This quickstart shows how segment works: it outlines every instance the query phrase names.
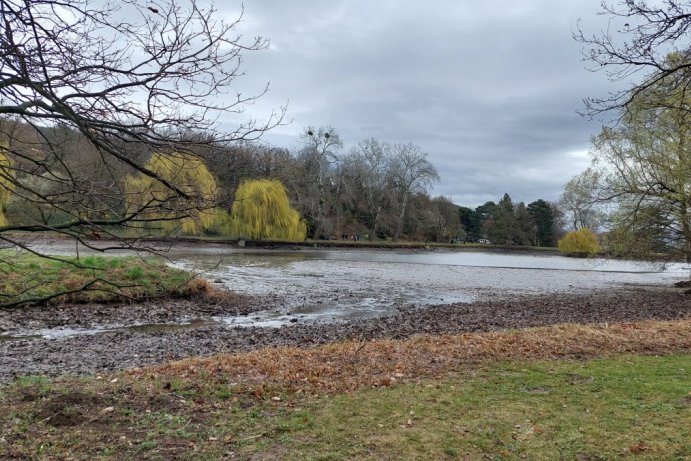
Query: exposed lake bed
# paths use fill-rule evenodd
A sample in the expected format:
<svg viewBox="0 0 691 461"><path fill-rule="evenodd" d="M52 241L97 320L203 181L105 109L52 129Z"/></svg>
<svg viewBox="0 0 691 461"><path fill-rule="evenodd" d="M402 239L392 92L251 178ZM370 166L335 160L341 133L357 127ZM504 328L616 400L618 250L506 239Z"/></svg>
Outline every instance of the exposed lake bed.
<svg viewBox="0 0 691 461"><path fill-rule="evenodd" d="M688 279L687 265L671 265L662 270L659 263L635 263L605 260L576 260L555 256L479 252L360 250L242 250L215 245L183 245L172 248L168 255L173 265L200 272L203 276L231 294L187 300L161 300L139 303L64 305L0 311L0 377L5 380L20 374L88 373L153 364L172 359L285 345L302 347L345 339L402 338L417 334L444 334L517 328L560 323L608 323L640 320L685 318L691 315L691 300L682 290L669 288L675 281Z"/></svg>

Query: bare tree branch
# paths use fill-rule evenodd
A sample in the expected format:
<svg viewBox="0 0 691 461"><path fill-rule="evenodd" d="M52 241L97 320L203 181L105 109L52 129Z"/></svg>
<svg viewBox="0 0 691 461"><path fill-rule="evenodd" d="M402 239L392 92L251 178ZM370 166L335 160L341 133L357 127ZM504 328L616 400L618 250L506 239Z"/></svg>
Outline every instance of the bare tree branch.
<svg viewBox="0 0 691 461"><path fill-rule="evenodd" d="M612 92L606 96L586 98L584 115L593 117L614 112L616 117L625 112L640 93L655 87L664 79L674 76L679 79L679 84L688 87L691 83L688 70L691 64L687 58L691 52L689 41L689 29L691 25L691 4L685 1L673 0L652 3L645 0L622 0L615 4L602 1L600 14L609 17L607 28L593 34L585 32L580 21L573 35L576 40L584 45L583 55L585 61L591 64L590 71L605 72L611 82L625 82L631 86ZM684 59L669 59L670 54L680 56Z"/></svg>

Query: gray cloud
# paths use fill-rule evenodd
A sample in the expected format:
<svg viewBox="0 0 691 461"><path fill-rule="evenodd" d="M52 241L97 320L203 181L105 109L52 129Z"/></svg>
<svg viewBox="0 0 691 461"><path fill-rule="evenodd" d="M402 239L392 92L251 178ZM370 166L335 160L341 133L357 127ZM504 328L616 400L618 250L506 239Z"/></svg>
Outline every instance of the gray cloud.
<svg viewBox="0 0 691 461"><path fill-rule="evenodd" d="M289 100L290 125L277 128L266 136L266 142L287 147L295 145L303 126L332 124L349 146L368 136L394 142L414 142L425 148L443 178L433 192L450 196L457 204L475 206L488 200L498 200L505 191L516 200L557 199L564 182L587 166L588 139L599 131L599 125L575 114L585 96L606 94L610 88L603 76L585 71L579 45L572 40L571 31L580 17L589 31L598 32L604 18L596 16L599 1L565 0L489 1L484 3L465 1L402 2L393 0L316 2L299 0L291 2L267 1L247 3L241 30L245 36L265 35L272 41L270 49L244 57L246 76L238 80L238 87L250 93L259 91L268 80L272 91L248 109L247 113L260 119ZM220 12L232 19L237 12L228 9Z"/></svg>

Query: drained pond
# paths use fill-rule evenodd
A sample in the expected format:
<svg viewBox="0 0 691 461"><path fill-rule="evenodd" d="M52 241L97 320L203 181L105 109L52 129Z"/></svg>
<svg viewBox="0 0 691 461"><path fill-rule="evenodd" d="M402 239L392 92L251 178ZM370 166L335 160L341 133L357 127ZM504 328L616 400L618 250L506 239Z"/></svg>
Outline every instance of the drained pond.
<svg viewBox="0 0 691 461"><path fill-rule="evenodd" d="M289 322L297 316L306 320L327 321L387 315L400 306L420 306L474 301L484 297L576 291L631 285L671 284L688 277L688 265L679 263L639 262L598 259L582 259L551 255L497 253L484 251L302 250L287 251L265 250L242 251L233 249L180 247L173 250L170 256L177 267L202 272L206 278L228 289L245 294L276 297L276 305L261 314L246 318L224 318L225 322L232 324L276 325Z"/></svg>
<svg viewBox="0 0 691 461"><path fill-rule="evenodd" d="M217 315L200 318L182 318L171 324L149 324L144 321L131 324L90 325L86 328L44 328L2 332L0 339L8 340L31 337L54 338L128 329L132 331L156 333L180 328L193 329L210 325L228 327L276 327L298 323L323 323L372 318L394 314L401 309L444 304L467 303L485 299L509 299L513 296L587 291L630 286L669 285L689 277L689 264L569 258L553 254L478 251L338 249L243 249L217 244L178 244L167 250L166 255L173 266L198 273L218 287L261 299L265 307L248 315ZM42 245L35 245L36 250L54 254L75 255L75 246L53 241ZM80 254L89 253L84 247L79 249Z"/></svg>
<svg viewBox="0 0 691 461"><path fill-rule="evenodd" d="M176 245L166 254L171 265L198 273L217 287L232 291L218 299L213 295L196 299L165 299L113 304L70 304L0 310L0 382L25 374L89 373L155 364L184 358L251 350L269 346L307 347L342 340L400 339L420 334L437 335L517 329L564 323L609 323L681 319L691 316L691 303L682 290L669 288L674 282L689 278L689 265L564 258L553 254L483 251L324 249L252 249L205 243ZM75 255L73 244L50 241L34 248L49 254ZM90 253L84 248L79 249L80 255Z"/></svg>

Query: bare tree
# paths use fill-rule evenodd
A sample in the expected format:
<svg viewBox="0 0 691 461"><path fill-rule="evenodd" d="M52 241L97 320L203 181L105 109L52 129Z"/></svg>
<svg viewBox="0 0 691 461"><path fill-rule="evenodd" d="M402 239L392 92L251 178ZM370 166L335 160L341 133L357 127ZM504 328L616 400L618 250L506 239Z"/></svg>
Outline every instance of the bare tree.
<svg viewBox="0 0 691 461"><path fill-rule="evenodd" d="M611 80L619 81L637 78L629 87L612 93L608 97L586 99L587 113L592 115L612 110L616 113L618 123L613 127L606 127L594 141L594 158L601 180L597 191L599 201L616 204L611 234L619 234L622 247L631 254L639 254L643 243L651 249L679 250L691 262L691 158L689 146L689 125L691 85L691 2L676 0L651 1L643 0L622 0L616 5L602 3L602 13L610 18L608 29L596 35L587 35L579 28L574 37L587 47L586 59L595 64L595 70L605 69Z"/></svg>
<svg viewBox="0 0 691 461"><path fill-rule="evenodd" d="M628 108L640 92L654 87L665 78L674 75L678 76L679 87L688 88L691 83L691 62L688 58L691 51L689 43L691 22L691 3L686 1L670 0L652 2L644 0L623 0L613 5L603 1L601 5L601 14L609 17L608 27L595 34L586 33L579 25L573 37L585 46L584 53L585 59L593 64L592 71L604 71L612 82L626 81L630 86L601 97L585 99L586 113L593 116L612 110L620 114L619 110ZM685 58L682 59L668 59L671 53ZM636 81L628 81L636 77Z"/></svg>
<svg viewBox="0 0 691 461"><path fill-rule="evenodd" d="M316 239L332 230L327 221L327 213L332 206L336 191L339 187L339 180L334 173L340 160L339 153L343 145L341 140L334 128L329 126L316 129L312 127L307 127L301 137L303 147L298 155L303 167L304 176L299 182L298 189L299 205L303 214L307 216L312 225L312 237Z"/></svg>
<svg viewBox="0 0 691 461"><path fill-rule="evenodd" d="M436 242L449 242L457 237L461 229L460 217L457 206L452 203L451 199L443 196L439 196L431 199L430 204L431 217L428 238Z"/></svg>
<svg viewBox="0 0 691 461"><path fill-rule="evenodd" d="M0 0L0 158L5 158L0 185L12 194L7 219L0 227L0 241L32 250L25 239L16 238L16 231L51 231L61 233L95 249L91 237L115 237L114 229L150 219L151 211L171 201L188 201L189 211L200 206L187 191L145 166L150 156L184 152L193 155L204 146L254 139L282 121L284 110L269 114L263 123L242 116L243 109L266 91L247 96L233 90L241 73L241 55L266 48L268 40L258 37L247 40L237 32L243 14L227 23L213 7L205 7L193 0L123 0L109 4L84 0ZM137 205L123 188L126 175L144 175L162 184L164 192L154 200ZM237 120L228 131L216 122L221 113ZM21 215L12 212L12 201L16 209L35 211ZM181 212L172 219L185 218L185 210L178 208ZM132 246L123 241L111 246ZM189 133L205 133L202 139Z"/></svg>
<svg viewBox="0 0 691 461"><path fill-rule="evenodd" d="M593 231L597 231L604 219L604 214L601 208L604 201L599 195L601 189L600 185L602 174L598 169L588 168L575 176L565 184L564 190L559 200L559 207L569 221L571 230L577 230L581 228L587 228Z"/></svg>
<svg viewBox="0 0 691 461"><path fill-rule="evenodd" d="M391 198L396 204L397 213L395 229L393 237L394 241L398 240L402 230L409 201L412 194L426 192L429 187L440 179L437 170L427 159L428 155L422 148L412 143L387 145L391 164L389 168L393 194Z"/></svg>
<svg viewBox="0 0 691 461"><path fill-rule="evenodd" d="M373 138L359 142L352 150L346 161L353 176L353 186L362 198L364 208L370 219L370 230L368 234L369 240L374 240L386 204L387 184L389 177L389 170L390 163L386 153L385 145Z"/></svg>

